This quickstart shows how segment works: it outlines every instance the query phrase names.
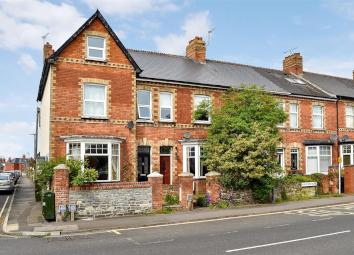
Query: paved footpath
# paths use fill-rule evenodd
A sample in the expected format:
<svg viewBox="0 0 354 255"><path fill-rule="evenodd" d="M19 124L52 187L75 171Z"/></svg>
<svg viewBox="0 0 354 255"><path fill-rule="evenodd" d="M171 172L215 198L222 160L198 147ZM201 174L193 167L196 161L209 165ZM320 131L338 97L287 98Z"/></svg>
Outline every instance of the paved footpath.
<svg viewBox="0 0 354 255"><path fill-rule="evenodd" d="M30 179L23 177L18 189L17 189L9 220L9 230L16 231L46 231L79 232L102 231L113 229L121 229L164 224L169 224L193 221L207 220L220 218L235 217L259 214L265 214L296 210L313 207L317 207L349 203L354 203L354 195L345 195L341 197L336 197L298 201L275 204L260 205L240 208L218 209L201 208L189 212L180 212L172 214L157 214L108 218L84 219L73 222L54 223L56 222L49 223L44 221L41 215L41 203L34 201L34 186Z"/></svg>

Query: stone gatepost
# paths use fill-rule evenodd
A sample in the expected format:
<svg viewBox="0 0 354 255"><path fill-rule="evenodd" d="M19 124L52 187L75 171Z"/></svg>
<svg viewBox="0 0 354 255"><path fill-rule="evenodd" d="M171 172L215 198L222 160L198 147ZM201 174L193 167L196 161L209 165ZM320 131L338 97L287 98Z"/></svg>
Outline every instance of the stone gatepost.
<svg viewBox="0 0 354 255"><path fill-rule="evenodd" d="M193 177L194 175L190 173L182 173L178 175L179 179L179 197L180 203L184 208L193 209Z"/></svg>
<svg viewBox="0 0 354 255"><path fill-rule="evenodd" d="M55 207L56 215L60 214L59 213L59 207L60 205L67 206L69 202L69 172L68 167L64 164L60 164L54 168L53 179L53 191L55 194ZM56 216L57 220L61 218Z"/></svg>
<svg viewBox="0 0 354 255"><path fill-rule="evenodd" d="M206 173L206 190L208 195L209 195L211 205L212 204L218 203L221 197L221 187L219 179L220 179L221 174L217 172L213 171Z"/></svg>
<svg viewBox="0 0 354 255"><path fill-rule="evenodd" d="M162 209L163 203L163 175L155 171L147 176L148 178L148 180L151 185L152 193L152 208L157 211Z"/></svg>
<svg viewBox="0 0 354 255"><path fill-rule="evenodd" d="M354 165L349 165L351 166L345 166L344 169L344 192L347 193L354 193Z"/></svg>

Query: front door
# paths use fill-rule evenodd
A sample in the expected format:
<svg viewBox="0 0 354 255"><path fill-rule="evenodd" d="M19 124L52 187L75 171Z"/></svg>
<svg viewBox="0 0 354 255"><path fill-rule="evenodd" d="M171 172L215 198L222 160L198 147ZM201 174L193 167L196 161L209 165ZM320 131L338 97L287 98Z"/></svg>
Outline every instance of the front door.
<svg viewBox="0 0 354 255"><path fill-rule="evenodd" d="M146 146L139 146L138 149L138 161L137 178L139 182L148 180L147 176L150 172L150 147Z"/></svg>
<svg viewBox="0 0 354 255"><path fill-rule="evenodd" d="M172 158L168 155L169 156L160 156L160 172L163 176L163 184L170 184L170 167L171 163L170 158Z"/></svg>

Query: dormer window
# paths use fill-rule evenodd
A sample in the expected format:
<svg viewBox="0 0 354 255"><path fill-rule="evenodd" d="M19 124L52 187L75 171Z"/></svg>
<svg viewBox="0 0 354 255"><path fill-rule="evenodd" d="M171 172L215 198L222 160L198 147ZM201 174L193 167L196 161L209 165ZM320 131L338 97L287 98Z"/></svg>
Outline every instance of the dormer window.
<svg viewBox="0 0 354 255"><path fill-rule="evenodd" d="M105 38L96 36L88 36L87 39L87 58L91 60L93 60L104 61L106 58L106 45Z"/></svg>

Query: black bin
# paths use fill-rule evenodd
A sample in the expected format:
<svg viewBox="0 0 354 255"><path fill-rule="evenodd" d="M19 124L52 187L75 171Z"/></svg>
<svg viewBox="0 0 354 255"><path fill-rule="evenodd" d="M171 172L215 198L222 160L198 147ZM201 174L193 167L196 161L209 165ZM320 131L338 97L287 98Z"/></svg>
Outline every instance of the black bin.
<svg viewBox="0 0 354 255"><path fill-rule="evenodd" d="M42 213L45 219L48 220L55 220L55 194L52 192L46 192L43 194L42 207Z"/></svg>

